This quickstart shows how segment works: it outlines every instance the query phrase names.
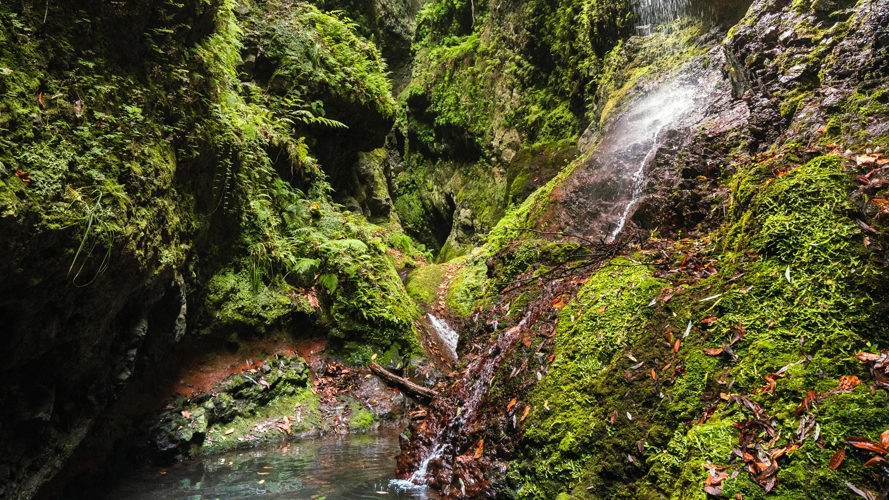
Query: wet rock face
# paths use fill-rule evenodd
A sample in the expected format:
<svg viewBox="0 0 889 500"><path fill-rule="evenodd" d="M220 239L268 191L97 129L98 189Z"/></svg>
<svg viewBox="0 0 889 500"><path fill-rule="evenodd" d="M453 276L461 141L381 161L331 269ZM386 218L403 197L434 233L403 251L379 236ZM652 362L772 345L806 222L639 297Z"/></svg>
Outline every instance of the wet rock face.
<svg viewBox="0 0 889 500"><path fill-rule="evenodd" d="M749 116L746 105L733 99L731 82L725 75L729 66L722 50L718 47L686 64L677 76L639 90L627 106L631 110L606 127L587 160L578 166L564 183L554 189L552 195L553 203L549 208L541 228L551 231L564 231L596 240L614 239L629 222L641 228L668 230L695 226L706 218L710 205L709 182L718 178L721 161L737 141Z"/></svg>
<svg viewBox="0 0 889 500"><path fill-rule="evenodd" d="M276 430L273 437L309 429L308 416L298 422L285 418L301 407L302 401L295 396L309 387L309 371L305 363L297 358L275 357L262 362L256 368L242 374L232 375L217 385L209 392L175 402L157 418L157 423L150 432L152 453L156 460L163 463L190 456L194 451L209 441L233 441L226 447L235 447L240 443L247 445L260 441L267 430ZM239 417L248 419L273 401L279 399L292 399L292 404L281 421L276 420L261 430L262 418L256 418L257 426L247 429L218 432L218 428L232 422Z"/></svg>
<svg viewBox="0 0 889 500"><path fill-rule="evenodd" d="M865 89L878 84L889 68L886 41L889 7L885 1L877 0L854 2L848 0L803 2L792 5L761 0L755 3L747 15L737 26L727 44L732 59L737 62L740 95L751 107L751 134L760 148L769 145L789 129L803 142L815 137L818 126L810 127L835 110L835 106L847 98L857 89Z"/></svg>

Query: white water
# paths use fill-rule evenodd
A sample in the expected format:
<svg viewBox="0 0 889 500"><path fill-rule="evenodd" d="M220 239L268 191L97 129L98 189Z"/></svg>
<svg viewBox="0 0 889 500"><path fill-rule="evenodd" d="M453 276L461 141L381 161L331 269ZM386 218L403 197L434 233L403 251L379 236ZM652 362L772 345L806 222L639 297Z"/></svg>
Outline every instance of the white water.
<svg viewBox="0 0 889 500"><path fill-rule="evenodd" d="M437 317L430 313L426 315L436 334L448 351L452 359L456 361L458 357L456 349L459 339L459 335L455 330L450 327L446 321Z"/></svg>
<svg viewBox="0 0 889 500"><path fill-rule="evenodd" d="M690 0L637 0L634 3L634 10L640 25L649 27L669 22L678 18L690 4Z"/></svg>
<svg viewBox="0 0 889 500"><path fill-rule="evenodd" d="M630 178L632 189L631 197L624 207L614 228L608 238L609 242L614 240L624 228L630 215L643 193L646 168L653 162L660 145L659 140L662 132L680 123L695 106L695 86L680 83L674 80L661 86L647 95L632 106L632 113L627 113L616 125L610 133L611 141L607 141L600 153L600 157L610 158L612 164L619 164L618 159L632 156L626 151L625 144L640 143L647 145L647 152L638 162Z"/></svg>
<svg viewBox="0 0 889 500"><path fill-rule="evenodd" d="M469 396L460 409L457 415L443 432L437 435L433 443L425 453L417 468L407 480L392 480L389 484L396 490L407 491L411 489L424 488L428 480L427 475L429 464L435 460L445 458L446 453L450 450L456 432L460 431L464 425L476 412L491 383L495 371L527 325L531 314L530 310L517 325L501 333L495 344L490 347L486 356L481 356L470 364L467 370L467 377L474 380L470 388ZM435 317L430 315L430 321Z"/></svg>

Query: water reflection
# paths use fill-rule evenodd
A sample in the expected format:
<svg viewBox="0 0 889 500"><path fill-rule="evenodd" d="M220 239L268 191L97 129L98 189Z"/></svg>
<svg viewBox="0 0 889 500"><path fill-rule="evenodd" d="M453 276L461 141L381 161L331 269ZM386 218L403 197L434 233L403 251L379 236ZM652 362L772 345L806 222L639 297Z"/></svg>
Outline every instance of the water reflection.
<svg viewBox="0 0 889 500"><path fill-rule="evenodd" d="M431 492L423 490L400 491L389 486L389 481L394 477L395 457L399 452L397 433L383 433L373 435L334 437L296 442L277 447L231 453L204 460L196 460L165 469L151 468L135 472L132 477L124 478L105 495L109 499L228 499L251 498L323 499L438 498Z"/></svg>

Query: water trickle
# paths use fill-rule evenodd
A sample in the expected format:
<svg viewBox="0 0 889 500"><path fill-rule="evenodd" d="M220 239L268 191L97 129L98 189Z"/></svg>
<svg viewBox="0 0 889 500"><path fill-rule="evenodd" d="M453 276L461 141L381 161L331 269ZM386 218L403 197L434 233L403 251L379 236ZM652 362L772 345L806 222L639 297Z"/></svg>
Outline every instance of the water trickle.
<svg viewBox="0 0 889 500"><path fill-rule="evenodd" d="M620 164L630 158L634 169L624 190L630 192L617 220L616 225L606 241L613 241L625 227L628 219L643 193L646 168L652 163L661 144L659 139L665 130L678 124L694 108L695 86L681 84L673 80L651 92L634 105L633 112L620 121L611 135L612 141L609 145L606 141L599 155L599 162L609 164ZM642 148L635 148L644 155L630 153L623 146L628 143L642 144Z"/></svg>
<svg viewBox="0 0 889 500"><path fill-rule="evenodd" d="M456 438L463 430L464 425L473 418L490 386L495 372L512 347L518 340L530 321L531 310L517 325L502 332L488 350L487 355L476 358L467 367L465 379L472 381L468 388L468 393L455 417L436 435L430 444L425 447L416 469L407 480L395 480L390 483L393 487L402 489L427 485L429 480L430 466L437 462L449 462L453 460L454 450L453 444Z"/></svg>
<svg viewBox="0 0 889 500"><path fill-rule="evenodd" d="M690 6L690 0L637 0L634 3L634 11L638 20L638 25L648 27L667 23L676 19Z"/></svg>
<svg viewBox="0 0 889 500"><path fill-rule="evenodd" d="M446 347L451 358L456 361L458 357L456 350L459 339L459 335L455 330L450 327L446 321L429 313L427 317L440 341Z"/></svg>

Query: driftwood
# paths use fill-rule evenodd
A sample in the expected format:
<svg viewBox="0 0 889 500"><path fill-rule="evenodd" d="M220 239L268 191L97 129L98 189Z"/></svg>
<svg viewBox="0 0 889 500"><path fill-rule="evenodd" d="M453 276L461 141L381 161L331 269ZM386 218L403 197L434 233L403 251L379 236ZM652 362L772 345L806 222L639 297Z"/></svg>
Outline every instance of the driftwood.
<svg viewBox="0 0 889 500"><path fill-rule="evenodd" d="M396 387L406 394L420 400L427 402L438 396L437 392L414 383L407 379L394 374L376 363L370 363L368 366L371 371L386 382Z"/></svg>

